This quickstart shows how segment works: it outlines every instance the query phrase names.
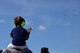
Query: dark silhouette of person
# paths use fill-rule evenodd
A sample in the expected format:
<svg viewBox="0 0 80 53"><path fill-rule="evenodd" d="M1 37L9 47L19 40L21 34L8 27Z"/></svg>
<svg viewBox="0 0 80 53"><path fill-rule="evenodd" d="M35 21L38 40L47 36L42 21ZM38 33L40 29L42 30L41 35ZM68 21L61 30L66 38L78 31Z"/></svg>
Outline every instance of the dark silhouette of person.
<svg viewBox="0 0 80 53"><path fill-rule="evenodd" d="M0 53L2 53L2 50L0 50Z"/></svg>
<svg viewBox="0 0 80 53"><path fill-rule="evenodd" d="M49 53L49 49L46 47L42 47L41 49L41 53Z"/></svg>

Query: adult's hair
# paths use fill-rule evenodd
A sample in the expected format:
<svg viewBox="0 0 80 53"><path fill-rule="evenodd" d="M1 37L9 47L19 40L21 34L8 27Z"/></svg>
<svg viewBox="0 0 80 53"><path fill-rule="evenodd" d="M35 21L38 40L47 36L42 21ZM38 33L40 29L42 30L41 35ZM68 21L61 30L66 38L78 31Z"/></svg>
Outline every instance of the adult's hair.
<svg viewBox="0 0 80 53"><path fill-rule="evenodd" d="M42 47L41 49L41 53L49 53L49 49L46 47Z"/></svg>
<svg viewBox="0 0 80 53"><path fill-rule="evenodd" d="M0 53L2 53L3 50L0 50Z"/></svg>
<svg viewBox="0 0 80 53"><path fill-rule="evenodd" d="M14 18L14 23L16 27L19 26L21 26L21 24L24 20L25 23L25 20L20 16L18 16Z"/></svg>

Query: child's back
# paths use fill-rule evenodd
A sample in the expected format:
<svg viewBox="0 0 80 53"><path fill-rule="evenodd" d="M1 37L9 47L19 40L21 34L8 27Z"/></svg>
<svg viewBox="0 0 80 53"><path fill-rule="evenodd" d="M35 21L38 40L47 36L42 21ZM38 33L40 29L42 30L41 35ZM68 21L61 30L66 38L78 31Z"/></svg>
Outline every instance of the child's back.
<svg viewBox="0 0 80 53"><path fill-rule="evenodd" d="M11 33L12 40L12 44L16 46L22 46L26 45L26 35L28 38L30 33L28 32L27 31L27 30L21 27L17 27L13 29Z"/></svg>

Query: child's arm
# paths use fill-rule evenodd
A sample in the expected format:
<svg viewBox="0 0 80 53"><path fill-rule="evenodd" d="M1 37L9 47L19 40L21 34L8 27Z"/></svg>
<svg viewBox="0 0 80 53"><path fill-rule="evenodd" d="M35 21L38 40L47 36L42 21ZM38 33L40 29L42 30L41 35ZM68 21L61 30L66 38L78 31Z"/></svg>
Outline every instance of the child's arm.
<svg viewBox="0 0 80 53"><path fill-rule="evenodd" d="M27 32L31 32L32 31L32 27L31 27L27 29Z"/></svg>
<svg viewBox="0 0 80 53"><path fill-rule="evenodd" d="M32 30L31 26L30 28L27 29L27 33L25 39L28 40L29 38L30 33Z"/></svg>
<svg viewBox="0 0 80 53"><path fill-rule="evenodd" d="M13 38L13 29L10 34L10 38Z"/></svg>

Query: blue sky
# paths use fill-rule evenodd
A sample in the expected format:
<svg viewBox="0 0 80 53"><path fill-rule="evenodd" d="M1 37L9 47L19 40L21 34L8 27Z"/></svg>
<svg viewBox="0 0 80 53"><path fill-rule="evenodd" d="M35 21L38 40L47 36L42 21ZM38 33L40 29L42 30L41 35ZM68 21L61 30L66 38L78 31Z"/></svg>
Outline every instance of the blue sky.
<svg viewBox="0 0 80 53"><path fill-rule="evenodd" d="M50 52L51 53L80 53L80 0L0 0L0 49L2 49L6 48L9 43L11 42L11 38L9 37L10 33L10 32L14 26L13 21L14 17L17 16L21 16L25 19L27 24L26 23L25 28L27 28L31 26L33 29L30 35L30 39L27 42L27 44L31 50L35 53L40 53L40 48L43 47L48 47Z"/></svg>

